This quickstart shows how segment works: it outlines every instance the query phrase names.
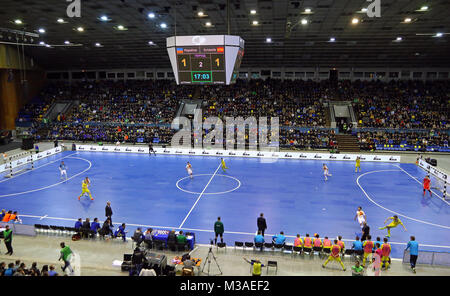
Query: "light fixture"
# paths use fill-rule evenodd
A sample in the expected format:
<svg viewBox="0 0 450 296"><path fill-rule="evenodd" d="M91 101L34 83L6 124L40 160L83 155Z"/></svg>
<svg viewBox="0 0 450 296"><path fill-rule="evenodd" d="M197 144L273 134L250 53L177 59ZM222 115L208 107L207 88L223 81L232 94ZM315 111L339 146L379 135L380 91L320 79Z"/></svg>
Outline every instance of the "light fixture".
<svg viewBox="0 0 450 296"><path fill-rule="evenodd" d="M122 25L118 25L117 28L119 30L124 30L125 27Z"/></svg>
<svg viewBox="0 0 450 296"><path fill-rule="evenodd" d="M151 12L151 13L148 14L148 18L152 19L155 18L155 14Z"/></svg>
<svg viewBox="0 0 450 296"><path fill-rule="evenodd" d="M162 23L161 22L160 27L164 29L167 28L167 24L166 23Z"/></svg>
<svg viewBox="0 0 450 296"><path fill-rule="evenodd" d="M38 31L40 33L45 33L46 32L45 29L41 28L39 28Z"/></svg>
<svg viewBox="0 0 450 296"><path fill-rule="evenodd" d="M333 37L331 37L329 41L330 42L335 42L335 38Z"/></svg>
<svg viewBox="0 0 450 296"><path fill-rule="evenodd" d="M410 18L405 18L404 21L404 23L409 23L413 20Z"/></svg>
<svg viewBox="0 0 450 296"><path fill-rule="evenodd" d="M396 38L397 43L398 42L402 41L402 36L401 38L400 36Z"/></svg>
<svg viewBox="0 0 450 296"><path fill-rule="evenodd" d="M363 8L362 7L361 12L366 13L367 12L367 8Z"/></svg>
<svg viewBox="0 0 450 296"><path fill-rule="evenodd" d="M64 19L60 18L58 18L57 21L59 23L64 23L65 22Z"/></svg>
<svg viewBox="0 0 450 296"><path fill-rule="evenodd" d="M204 12L202 11L200 11L196 14L200 17L204 16Z"/></svg>
<svg viewBox="0 0 450 296"><path fill-rule="evenodd" d="M311 13L311 9L310 8L306 8L304 12L307 13Z"/></svg>
<svg viewBox="0 0 450 296"><path fill-rule="evenodd" d="M48 44L45 44L45 46L49 48L50 47L52 47Z"/></svg>
<svg viewBox="0 0 450 296"><path fill-rule="evenodd" d="M39 44L41 45L45 45L45 42L44 41L40 41Z"/></svg>
<svg viewBox="0 0 450 296"><path fill-rule="evenodd" d="M359 23L359 19L357 18L353 18L352 20L352 24L358 24Z"/></svg>
<svg viewBox="0 0 450 296"><path fill-rule="evenodd" d="M305 25L309 22L305 19L302 19L301 22L302 25Z"/></svg>
<svg viewBox="0 0 450 296"><path fill-rule="evenodd" d="M434 37L439 37L439 38L443 36L443 33L439 32L437 33L436 33Z"/></svg>
<svg viewBox="0 0 450 296"><path fill-rule="evenodd" d="M68 45L69 43L70 45L70 41L64 41L64 44Z"/></svg>
<svg viewBox="0 0 450 296"><path fill-rule="evenodd" d="M254 25L258 25L258 21L255 20L251 23Z"/></svg>
<svg viewBox="0 0 450 296"><path fill-rule="evenodd" d="M211 22L207 22L206 21L205 26L210 27L212 25Z"/></svg>
<svg viewBox="0 0 450 296"><path fill-rule="evenodd" d="M104 22L110 21L111 20L108 16L104 15L103 15L98 19Z"/></svg>
<svg viewBox="0 0 450 296"><path fill-rule="evenodd" d="M256 14L256 10L252 10L251 9L250 14L255 15Z"/></svg>
<svg viewBox="0 0 450 296"><path fill-rule="evenodd" d="M273 40L269 37L266 38L266 43L271 43L272 41Z"/></svg>
<svg viewBox="0 0 450 296"><path fill-rule="evenodd" d="M151 45L155 45L153 41L149 41L148 44Z"/></svg>
<svg viewBox="0 0 450 296"><path fill-rule="evenodd" d="M15 21L14 19L14 23L19 25L23 23L20 19L16 19Z"/></svg>
<svg viewBox="0 0 450 296"><path fill-rule="evenodd" d="M429 7L427 6L422 6L420 9L420 11L427 11Z"/></svg>
<svg viewBox="0 0 450 296"><path fill-rule="evenodd" d="M84 28L82 27L78 27L77 30L79 32L83 32L84 30Z"/></svg>
<svg viewBox="0 0 450 296"><path fill-rule="evenodd" d="M97 47L101 47L101 44L97 42L98 43L95 43L96 48Z"/></svg>

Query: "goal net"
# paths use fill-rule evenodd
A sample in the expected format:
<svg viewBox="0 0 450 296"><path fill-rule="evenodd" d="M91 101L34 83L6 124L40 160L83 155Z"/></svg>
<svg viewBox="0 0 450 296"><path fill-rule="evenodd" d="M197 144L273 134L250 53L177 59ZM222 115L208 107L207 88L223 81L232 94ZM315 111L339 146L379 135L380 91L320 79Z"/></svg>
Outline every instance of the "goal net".
<svg viewBox="0 0 450 296"><path fill-rule="evenodd" d="M13 160L11 159L14 157L11 157L10 161L6 163L4 175L5 178L10 178L21 173L25 171L34 169L34 162L31 151L29 155L28 153L25 157L19 159Z"/></svg>
<svg viewBox="0 0 450 296"><path fill-rule="evenodd" d="M449 190L448 186L449 184L443 179L439 178L439 177L432 174L430 174L431 185L431 189L438 191L439 191L440 195L446 199L450 199L450 195L448 191Z"/></svg>

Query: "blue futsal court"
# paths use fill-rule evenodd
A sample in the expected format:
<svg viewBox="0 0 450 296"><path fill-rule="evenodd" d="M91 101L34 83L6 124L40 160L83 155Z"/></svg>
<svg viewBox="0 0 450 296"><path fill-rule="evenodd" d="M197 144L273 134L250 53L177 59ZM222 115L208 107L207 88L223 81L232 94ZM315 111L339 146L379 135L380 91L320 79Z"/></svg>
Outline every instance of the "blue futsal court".
<svg viewBox="0 0 450 296"><path fill-rule="evenodd" d="M291 243L298 232L302 236L317 233L322 237L334 238L342 234L348 249L361 227L354 219L358 205L365 211L373 240L378 236L384 237L386 230L379 230L387 217L397 214L405 225L407 232L400 226L391 230L392 257L401 258L410 235L415 235L423 250L450 251L450 204L435 196L423 198L421 181L426 173L413 164L374 163L362 162L362 173L354 173L354 162L336 161L327 162L332 177L325 181L322 172L322 162L311 160L278 160L270 161L253 158L226 158L227 172L222 172L219 158L214 157L158 155L68 151L35 162L35 169L9 178L0 179L1 209L17 210L24 223L73 226L77 218L96 217L103 221L106 201L112 202L114 224L126 222L129 237L137 226L170 229L180 229L195 232L197 243L207 244L213 236L213 225L219 215L225 226L224 238L227 245L234 245L234 241L252 241L256 230L256 219L262 211L267 219L266 242L270 235L284 231ZM90 189L95 200L91 202L87 196L78 201L77 197L81 192L81 181L87 175L91 181ZM61 183L58 167L62 158L67 163L69 180ZM188 178L185 168L187 160L193 165L194 179Z"/></svg>

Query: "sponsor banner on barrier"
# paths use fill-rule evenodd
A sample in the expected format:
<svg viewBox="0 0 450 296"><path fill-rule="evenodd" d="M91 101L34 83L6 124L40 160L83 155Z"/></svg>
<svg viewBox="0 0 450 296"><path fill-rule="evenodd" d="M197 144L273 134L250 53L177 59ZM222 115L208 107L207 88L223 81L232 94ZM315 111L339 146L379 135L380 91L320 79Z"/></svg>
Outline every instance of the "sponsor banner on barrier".
<svg viewBox="0 0 450 296"><path fill-rule="evenodd" d="M61 147L57 147L39 153L37 154L29 154L28 156L14 160L5 164L0 166L0 172L3 172L23 165L35 161L39 160L61 152L62 151Z"/></svg>
<svg viewBox="0 0 450 296"><path fill-rule="evenodd" d="M420 167L431 174L437 177L443 181L448 182L448 177L447 173L444 172L438 168L426 162L425 160L419 159L419 164L418 162L419 167Z"/></svg>
<svg viewBox="0 0 450 296"><path fill-rule="evenodd" d="M355 161L358 155L362 161L385 162L400 162L401 157L398 155L382 155L360 154L341 154L319 153L288 152L258 151L226 150L206 150L198 149L176 148L153 148L156 154L203 156L230 157L245 157L268 158L293 159L318 160L325 161L335 160L340 161ZM117 146L106 146L84 145L77 145L77 151L100 152L117 152L140 153L149 153L149 147Z"/></svg>

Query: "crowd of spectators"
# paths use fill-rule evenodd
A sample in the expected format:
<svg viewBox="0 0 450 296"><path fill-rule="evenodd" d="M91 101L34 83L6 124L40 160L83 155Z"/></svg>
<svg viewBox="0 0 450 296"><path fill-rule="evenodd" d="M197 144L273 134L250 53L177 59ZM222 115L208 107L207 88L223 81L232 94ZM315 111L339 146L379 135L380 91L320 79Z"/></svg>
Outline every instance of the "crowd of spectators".
<svg viewBox="0 0 450 296"><path fill-rule="evenodd" d="M431 130L426 132L393 133L391 132L358 132L357 134L359 145L362 150L375 150L377 145L383 145L381 146L390 145L408 147L408 146L413 148L417 147L423 150L427 147L439 146L442 147L449 147L449 135L447 132Z"/></svg>
<svg viewBox="0 0 450 296"><path fill-rule="evenodd" d="M21 262L21 260L17 260L14 262L9 263L1 262L0 265L0 276L59 276L58 272L56 272L54 265L43 265L41 269L39 269L36 262L33 262L29 268L24 262Z"/></svg>
<svg viewBox="0 0 450 296"><path fill-rule="evenodd" d="M450 127L448 118L449 103L450 83L446 81L393 81L389 82L373 81L356 81L342 80L334 84L326 79L318 82L301 80L253 79L251 80L239 80L234 84L228 86L218 85L208 85L200 87L182 85L177 86L174 80L84 81L70 84L61 82L50 84L41 94L39 98L40 104L26 105L18 118L31 118L36 123L32 131L39 140L56 138L73 141L122 142L128 143L153 142L168 144L176 131L170 128L170 124L176 115L180 100L194 98L203 100L203 118L216 116L225 121L225 117L278 117L280 126L280 145L285 148L300 149L335 149L334 131L321 128L327 127L325 102L330 100L351 101L360 127L401 129L406 131L413 128L432 129L436 130L435 134L399 133L380 134L375 132L363 132L358 135L362 149L373 149L376 143L403 142L415 144L425 141L422 145L443 144L448 140L448 134L439 131ZM54 100L74 100L78 103L71 111L58 117L55 121L43 125L42 114ZM309 131L301 131L293 127L307 127Z"/></svg>

